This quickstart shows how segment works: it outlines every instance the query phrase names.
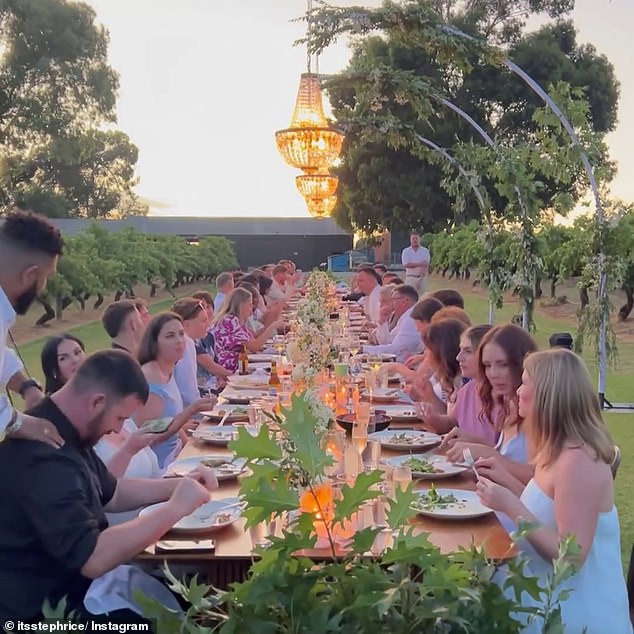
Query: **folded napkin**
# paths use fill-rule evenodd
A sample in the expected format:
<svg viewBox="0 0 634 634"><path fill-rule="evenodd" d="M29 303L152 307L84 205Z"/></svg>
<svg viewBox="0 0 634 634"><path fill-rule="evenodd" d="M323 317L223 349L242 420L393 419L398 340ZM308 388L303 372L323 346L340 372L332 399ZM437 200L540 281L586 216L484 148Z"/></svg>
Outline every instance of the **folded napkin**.
<svg viewBox="0 0 634 634"><path fill-rule="evenodd" d="M117 610L128 609L142 616L143 612L142 608L136 604L133 594L139 592L151 599L155 599L165 607L177 613L183 613L179 603L165 585L139 568L127 565L120 565L96 579L91 584L84 598L84 605L88 612L95 615L108 614Z"/></svg>

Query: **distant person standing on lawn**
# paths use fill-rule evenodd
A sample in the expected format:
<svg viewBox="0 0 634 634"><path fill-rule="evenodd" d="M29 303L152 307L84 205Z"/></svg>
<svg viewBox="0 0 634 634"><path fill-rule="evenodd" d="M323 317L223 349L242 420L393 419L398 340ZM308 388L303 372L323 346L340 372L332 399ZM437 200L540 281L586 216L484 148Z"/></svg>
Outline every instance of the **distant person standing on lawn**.
<svg viewBox="0 0 634 634"><path fill-rule="evenodd" d="M416 233L410 234L410 246L405 248L402 252L402 263L406 271L405 284L413 287L417 290L419 294L425 292L430 259L430 253L428 249L420 244L420 236Z"/></svg>

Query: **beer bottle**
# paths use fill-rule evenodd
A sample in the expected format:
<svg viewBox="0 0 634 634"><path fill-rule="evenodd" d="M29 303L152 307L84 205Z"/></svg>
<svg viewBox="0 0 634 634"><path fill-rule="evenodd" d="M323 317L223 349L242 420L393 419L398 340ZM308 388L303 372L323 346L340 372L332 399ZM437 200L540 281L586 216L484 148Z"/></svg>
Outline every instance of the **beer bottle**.
<svg viewBox="0 0 634 634"><path fill-rule="evenodd" d="M268 383L269 387L275 388L279 390L281 387L281 382L278 374L277 365L277 361L272 361L271 364L270 377Z"/></svg>
<svg viewBox="0 0 634 634"><path fill-rule="evenodd" d="M238 356L238 375L248 375L249 371L249 361L247 352L246 345L243 345L241 350Z"/></svg>

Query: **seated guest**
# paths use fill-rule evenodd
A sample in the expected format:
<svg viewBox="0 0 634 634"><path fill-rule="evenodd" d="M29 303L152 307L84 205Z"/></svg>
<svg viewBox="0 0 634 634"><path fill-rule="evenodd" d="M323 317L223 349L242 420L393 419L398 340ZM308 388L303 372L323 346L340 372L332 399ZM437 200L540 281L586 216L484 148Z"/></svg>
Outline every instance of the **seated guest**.
<svg viewBox="0 0 634 634"><path fill-rule="evenodd" d="M144 329L144 324L136 306L134 301L125 299L113 302L106 307L102 316L102 324L108 335L111 339L111 348L120 349L135 355Z"/></svg>
<svg viewBox="0 0 634 634"><path fill-rule="evenodd" d="M470 316L462 309L455 306L444 306L433 315L431 323L436 323L445 319L451 319L460 321L468 328L472 326L472 322Z"/></svg>
<svg viewBox="0 0 634 634"><path fill-rule="evenodd" d="M462 295L457 291L453 289L441 289L439 290L428 293L428 296L432 296L442 302L443 305L448 306L453 306L464 309L464 300Z"/></svg>
<svg viewBox="0 0 634 634"><path fill-rule="evenodd" d="M291 276L287 268L284 264L277 264L272 271L272 285L268 292L268 297L272 300L281 301L285 302L297 295L299 291L292 284Z"/></svg>
<svg viewBox="0 0 634 634"><path fill-rule="evenodd" d="M123 424L122 432L107 434L94 446L97 453L115 477L123 477L130 464L130 473L134 473L136 477L158 477L161 473L155 453L147 446L165 439L165 434L149 433L138 429L133 420L126 419ZM41 360L46 383L46 393L50 395L57 392L76 372L86 357L83 342L69 333L49 338L42 349ZM129 514L122 514L128 519L133 516Z"/></svg>
<svg viewBox="0 0 634 634"><path fill-rule="evenodd" d="M206 291L196 291L191 296L203 302L207 314L207 318L209 325L207 331L204 336L195 342L196 346L197 378L200 391L203 397L208 389L216 395L225 384L227 375L228 377L231 373L216 362L215 341L211 331L211 327L214 317L213 299L210 293Z"/></svg>
<svg viewBox="0 0 634 634"><path fill-rule="evenodd" d="M447 415L443 416L435 413L428 414L425 420L436 432L442 434L448 432L444 440L444 446L449 445L454 439L459 438L464 441L482 442L493 446L496 442L498 434L492 420L484 415L482 403L478 394L479 381L478 377L477 350L483 337L492 328L489 324L471 327L463 333L460 339L460 349L457 358L463 380L468 380L457 392L455 402L452 407L448 405ZM495 419L495 410L492 415Z"/></svg>
<svg viewBox="0 0 634 634"><path fill-rule="evenodd" d="M141 319L143 326L147 325L150 321L151 317L147 303L144 299L140 298L136 298L133 300L134 302Z"/></svg>
<svg viewBox="0 0 634 634"><path fill-rule="evenodd" d="M65 333L48 338L43 347L41 354L41 364L45 382L45 394L52 394L64 385L77 370L85 358L85 346L81 339L69 333Z"/></svg>
<svg viewBox="0 0 634 634"><path fill-rule="evenodd" d="M252 334L256 336L262 330L264 326L260 320L263 315L260 305L261 297L257 289L254 285L243 280L240 283L238 287L246 289L251 294L252 300L252 314L247 320L246 324Z"/></svg>
<svg viewBox="0 0 634 634"><path fill-rule="evenodd" d="M562 631L582 634L632 633L632 628L620 553L620 532L611 465L614 458L614 446L602 417L597 395L583 361L572 352L563 349L534 353L525 358L521 385L519 389L519 414L526 422L528 436L534 449L535 473L526 486L519 483L501 486L482 476L477 486L478 494L486 506L510 517L515 526L522 520L532 527L517 545L524 559L526 575L537 578L543 593L539 600L525 592L520 597L521 607L540 607L547 610L545 590L552 585L553 563L559 558L561 541L572 534L580 550L566 558L577 567L575 573L557 586ZM533 634L545 631L543 621L538 618L521 631Z"/></svg>
<svg viewBox="0 0 634 634"><path fill-rule="evenodd" d="M385 344L392 341L391 332L395 327L398 319L394 311L392 293L396 287L388 284L380 287L379 306L380 306L379 317L379 322L377 328L369 334L369 343L374 344Z"/></svg>
<svg viewBox="0 0 634 634"><path fill-rule="evenodd" d="M418 300L418 292L413 287L406 285L395 287L392 296L394 314L397 320L397 324L387 337L388 343L381 345L363 345L363 351L370 354L377 354L386 353L396 355L397 362L403 362L408 358L421 352L423 348L423 344L415 323L411 315L413 309ZM388 328L386 323L382 330Z"/></svg>
<svg viewBox="0 0 634 634"><path fill-rule="evenodd" d="M274 268L277 265L273 264L266 264L261 267L261 269L265 275L267 277L272 280L272 272Z"/></svg>
<svg viewBox="0 0 634 634"><path fill-rule="evenodd" d="M387 273L387 266L381 263L375 263L372 267L382 279Z"/></svg>
<svg viewBox="0 0 634 634"><path fill-rule="evenodd" d="M442 303L431 297L426 297L418 302L412 310L411 315L422 341L424 340L424 336L431 323L434 314L444 307ZM418 366L425 359L423 354L411 356L405 363L407 367L412 369Z"/></svg>
<svg viewBox="0 0 634 634"><path fill-rule="evenodd" d="M283 320L274 321L263 329L257 337L252 334L246 324L253 311L253 298L250 292L244 288L236 288L230 295L220 311L216 315L212 329L216 347L216 356L219 364L233 373L237 370L238 362L238 355L244 346L248 352L258 352L279 327L283 325Z"/></svg>
<svg viewBox="0 0 634 634"><path fill-rule="evenodd" d="M33 409L32 414L51 422L66 442L61 448L55 449L43 443L8 439L0 444L0 493L4 511L0 516L0 621L19 620L31 622L40 620L44 600L55 606L66 596L68 612L73 611L83 620L139 622L139 611L119 610L93 616L83 603L93 581L110 582L109 593L92 597L107 602L115 591L123 591L130 601L132 592L142 588L121 586L123 576L127 582L134 578L160 585L136 568L120 567L153 543L179 520L210 499L209 489L218 485L209 469L200 469L185 479L115 480L91 448L105 434L119 431L124 420L132 415L148 396L148 385L139 365L131 355L118 350L105 350L88 357L64 386ZM168 503L147 516L115 527L108 527L105 511L122 511L164 501Z"/></svg>
<svg viewBox="0 0 634 634"><path fill-rule="evenodd" d="M452 443L447 455L453 460L461 460L464 448L469 448L474 458L489 457L499 457L502 465L517 478L526 481L532 477L533 469L527 464L529 459L524 422L518 411L517 398L517 391L521 383L523 361L528 354L536 351L537 347L531 336L523 329L514 325L508 324L495 327L485 334L478 349L479 396L483 406L482 415L493 421L499 434L498 442L495 448L483 442L470 442L459 439Z"/></svg>
<svg viewBox="0 0 634 634"><path fill-rule="evenodd" d="M182 319L177 313L166 312L155 315L146 328L138 353L138 359L149 385L149 396L146 403L135 413L134 420L139 428L147 421L168 417L173 419L166 439L152 447L157 456L160 468L164 468L174 460L180 451L183 441L187 440L182 428L192 417L202 411L213 408L216 399L200 399L184 408L181 395L176 382L174 371L176 364L183 356L185 348L185 332Z"/></svg>
<svg viewBox="0 0 634 634"><path fill-rule="evenodd" d="M358 270L356 281L357 287L364 296L359 302L363 307L365 315L369 322L378 326L380 315L380 309L379 302L381 283L380 277L372 267L365 267Z"/></svg>
<svg viewBox="0 0 634 634"><path fill-rule="evenodd" d="M214 302L214 312L218 312L227 296L234 288L234 277L232 273L224 272L218 275L216 279L216 286L217 290Z"/></svg>
<svg viewBox="0 0 634 634"><path fill-rule="evenodd" d="M398 285L404 284L404 282L397 274L388 272L383 276L382 280L383 284L387 284Z"/></svg>
<svg viewBox="0 0 634 634"><path fill-rule="evenodd" d="M185 408L201 399L198 384L196 341L202 338L206 335L209 326L208 315L204 303L200 300L191 297L178 300L172 306L172 311L181 317L185 336L185 348L182 358L178 360L174 369L174 376Z"/></svg>

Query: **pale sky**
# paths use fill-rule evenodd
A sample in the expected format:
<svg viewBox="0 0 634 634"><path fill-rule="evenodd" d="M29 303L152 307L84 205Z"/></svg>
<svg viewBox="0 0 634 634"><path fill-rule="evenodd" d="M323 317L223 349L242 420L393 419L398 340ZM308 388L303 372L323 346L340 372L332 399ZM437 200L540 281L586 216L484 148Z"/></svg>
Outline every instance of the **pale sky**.
<svg viewBox="0 0 634 634"><path fill-rule="evenodd" d="M137 172L141 180L137 190L140 196L166 204L167 208L151 210L153 214L215 216L308 216L304 202L293 181L299 172L286 164L276 149L274 131L289 127L300 74L306 70L306 50L291 45L304 34L304 24L290 21L305 12L306 0L86 0L97 11L97 20L111 32L110 63L119 72L121 85L118 103L119 128L127 133L140 150ZM614 64L621 87L619 126L609 138L612 157L619 162L620 172L613 184L613 194L634 201L634 151L629 147L634 135L634 52L631 30L634 20L634 0L577 0L574 18L581 42L590 42ZM336 73L345 67L350 55L345 41L328 49L320 59L321 73ZM377 6L380 0L357 1L356 3ZM331 4L350 5L354 1L334 0Z"/></svg>

